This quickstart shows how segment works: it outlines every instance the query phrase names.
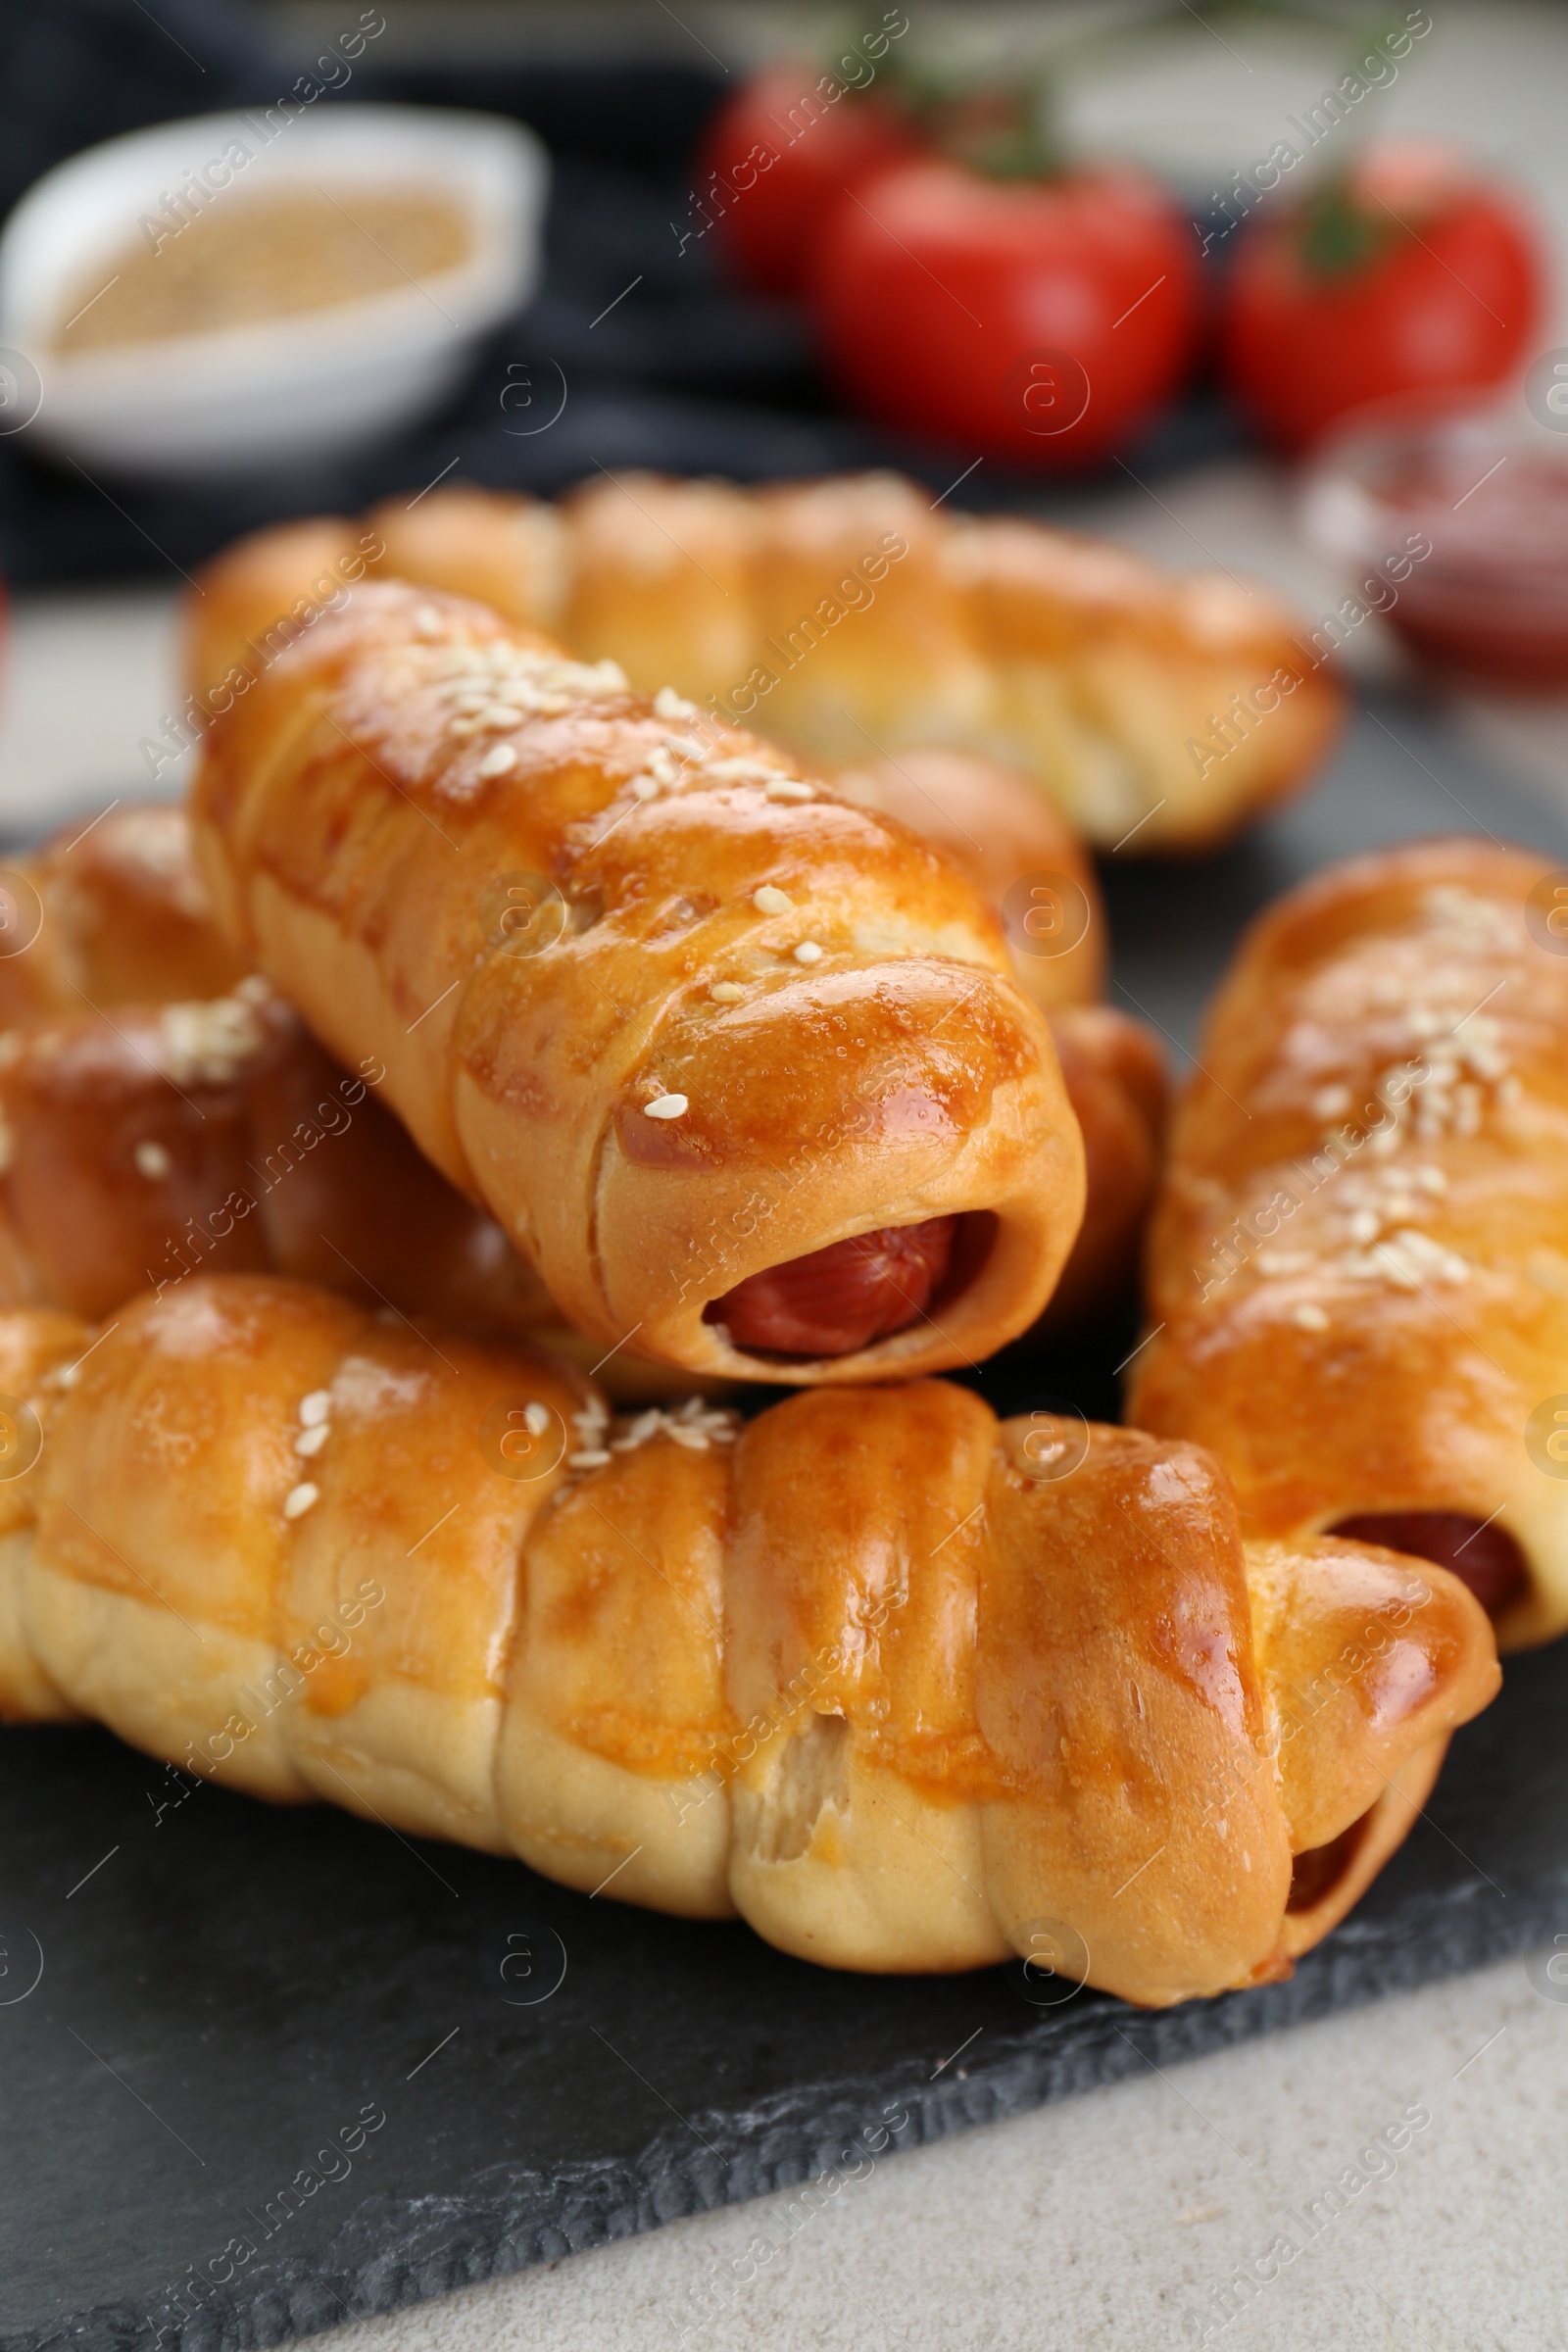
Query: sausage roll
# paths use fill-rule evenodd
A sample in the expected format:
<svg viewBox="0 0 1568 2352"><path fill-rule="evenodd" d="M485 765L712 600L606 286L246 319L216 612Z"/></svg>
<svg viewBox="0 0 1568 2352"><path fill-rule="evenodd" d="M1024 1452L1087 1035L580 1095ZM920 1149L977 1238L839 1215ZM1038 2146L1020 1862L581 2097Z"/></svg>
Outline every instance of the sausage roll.
<svg viewBox="0 0 1568 2352"><path fill-rule="evenodd" d="M1142 1425L1212 1446L1233 1473L1249 1533L1299 1542L1323 1530L1377 1539L1453 1569L1493 1611L1503 1649L1541 1642L1568 1628L1568 944L1551 928L1568 900L1542 857L1465 836L1378 851L1318 876L1266 911L1245 942L1211 1012L1200 1059L1181 1105L1149 1252L1152 1338L1136 1361L1129 1410Z"/></svg>
<svg viewBox="0 0 1568 2352"><path fill-rule="evenodd" d="M699 1372L813 1384L904 1375L978 1358L1030 1325L1053 1291L1083 1216L1083 1149L1043 1016L1014 984L1002 929L956 867L894 822L828 797L774 750L710 721L676 695L633 696L612 662L587 667L482 609L391 582L367 585L291 646L210 731L194 802L197 848L225 935L289 996L339 1061L384 1063L386 1099L448 1180L488 1206L570 1320L595 1337Z"/></svg>
<svg viewBox="0 0 1568 2352"><path fill-rule="evenodd" d="M792 1397L746 1426L700 1403L615 1422L593 1387L514 1348L371 1317L346 1300L275 1278L223 1276L131 1306L96 1341L57 1316L0 1315L0 1375L17 1474L0 1483L0 1708L22 1721L88 1715L179 1767L278 1801L324 1796L399 1830L514 1854L566 1885L700 1919L740 1915L786 1951L859 1970L957 1970L1021 1955L1044 1990L1051 1973L1154 2006L1278 1978L1337 1921L1409 1828L1454 1729L1485 1706L1498 1684L1491 1627L1459 1581L1385 1550L1322 1540L1243 1546L1231 1488L1213 1457L1182 1444L1038 1417L1001 1425L976 1396L943 1383Z"/></svg>

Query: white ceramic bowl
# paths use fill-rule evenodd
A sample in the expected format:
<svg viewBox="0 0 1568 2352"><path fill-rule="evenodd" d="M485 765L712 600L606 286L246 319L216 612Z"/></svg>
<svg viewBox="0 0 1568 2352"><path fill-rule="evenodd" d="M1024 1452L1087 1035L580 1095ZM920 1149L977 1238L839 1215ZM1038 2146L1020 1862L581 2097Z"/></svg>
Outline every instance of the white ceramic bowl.
<svg viewBox="0 0 1568 2352"><path fill-rule="evenodd" d="M94 468L170 479L211 478L329 452L388 434L431 410L458 379L481 336L527 301L537 280L549 161L539 140L517 123L481 114L352 104L273 120L270 144L264 111L190 119L119 137L75 156L43 176L15 209L0 238L0 330L6 402L27 401L27 362L37 373L37 410L25 437ZM245 325L63 355L48 348L65 293L87 283L137 236L141 216L166 214L163 197L191 175L221 176L223 150L236 139L253 152L213 196L213 208L283 186L433 186L462 205L474 228L472 253L459 266L390 292Z"/></svg>

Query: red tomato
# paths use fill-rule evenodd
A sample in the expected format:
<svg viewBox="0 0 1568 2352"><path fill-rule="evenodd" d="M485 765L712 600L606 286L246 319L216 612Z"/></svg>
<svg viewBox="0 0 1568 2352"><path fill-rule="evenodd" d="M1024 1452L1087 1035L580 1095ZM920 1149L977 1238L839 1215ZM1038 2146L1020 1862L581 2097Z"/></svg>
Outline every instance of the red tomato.
<svg viewBox="0 0 1568 2352"><path fill-rule="evenodd" d="M702 143L696 198L717 217L719 239L746 282L759 292L790 294L802 291L824 216L843 202L845 191L920 149L919 135L903 116L877 94L861 95L831 74L803 64L768 69L718 111Z"/></svg>
<svg viewBox="0 0 1568 2352"><path fill-rule="evenodd" d="M823 238L814 293L828 362L854 401L889 423L1018 464L1052 468L1084 464L1125 443L1179 383L1196 336L1198 272L1193 233L1153 183L1120 168L1089 170L1053 181L990 180L948 161L908 164L864 186L833 215Z"/></svg>
<svg viewBox="0 0 1568 2352"><path fill-rule="evenodd" d="M1233 392L1268 435L1287 449L1301 448L1344 413L1396 395L1493 385L1508 377L1534 332L1542 310L1543 269L1533 228L1509 200L1446 150L1412 145L1389 147L1284 214L1262 214L1246 231L1231 273L1223 332L1224 367Z"/></svg>

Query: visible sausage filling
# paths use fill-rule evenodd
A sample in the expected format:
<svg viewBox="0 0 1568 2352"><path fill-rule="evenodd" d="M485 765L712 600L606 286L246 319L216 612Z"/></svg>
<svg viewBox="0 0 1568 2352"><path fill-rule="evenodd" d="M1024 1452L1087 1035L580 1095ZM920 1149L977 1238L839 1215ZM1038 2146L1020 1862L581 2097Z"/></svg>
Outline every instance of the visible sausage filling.
<svg viewBox="0 0 1568 2352"><path fill-rule="evenodd" d="M950 1214L909 1226L882 1229L846 1240L750 1277L705 1309L705 1322L724 1325L734 1346L745 1349L815 1357L850 1354L917 1321L949 1275L959 1219Z"/></svg>
<svg viewBox="0 0 1568 2352"><path fill-rule="evenodd" d="M1355 1515L1337 1524L1331 1534L1428 1559L1451 1572L1463 1582L1490 1615L1496 1617L1528 1578L1528 1565L1515 1539L1494 1521L1490 1525L1467 1514L1444 1511L1408 1511Z"/></svg>

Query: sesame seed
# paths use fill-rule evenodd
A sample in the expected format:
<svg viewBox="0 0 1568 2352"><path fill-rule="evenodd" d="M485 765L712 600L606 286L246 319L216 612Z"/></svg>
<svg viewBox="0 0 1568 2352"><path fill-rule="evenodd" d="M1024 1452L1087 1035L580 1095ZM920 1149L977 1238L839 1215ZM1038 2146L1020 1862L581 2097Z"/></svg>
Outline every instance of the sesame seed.
<svg viewBox="0 0 1568 2352"><path fill-rule="evenodd" d="M135 1147L134 1163L139 1173L150 1180L158 1180L169 1176L172 1165L170 1153L163 1146L154 1141L143 1141Z"/></svg>
<svg viewBox="0 0 1568 2352"><path fill-rule="evenodd" d="M1321 1332L1329 1329L1329 1318L1323 1307L1311 1302L1302 1302L1293 1309L1292 1320L1300 1329L1311 1332Z"/></svg>
<svg viewBox="0 0 1568 2352"><path fill-rule="evenodd" d="M1313 1100L1312 1108L1315 1115L1324 1118L1334 1118L1342 1115L1350 1107L1351 1098L1348 1088L1342 1084L1334 1084L1319 1090Z"/></svg>
<svg viewBox="0 0 1568 2352"><path fill-rule="evenodd" d="M515 708L501 702L492 702L480 712L476 721L478 731L506 731L515 729L519 723L521 714Z"/></svg>
<svg viewBox="0 0 1568 2352"><path fill-rule="evenodd" d="M786 780L778 769L761 760L743 756L708 761L705 768L706 777L711 781L767 785Z"/></svg>
<svg viewBox="0 0 1568 2352"><path fill-rule="evenodd" d="M568 1467L576 1469L596 1468L609 1463L612 1457L609 1451L603 1448L590 1448L573 1453L566 1457Z"/></svg>
<svg viewBox="0 0 1568 2352"><path fill-rule="evenodd" d="M667 720L684 720L696 718L699 714L695 706L681 696L668 685L658 690L653 699L654 713L659 717Z"/></svg>
<svg viewBox="0 0 1568 2352"><path fill-rule="evenodd" d="M1435 1196L1445 1195L1448 1189L1448 1180L1444 1170L1437 1166L1427 1165L1415 1170L1415 1181L1422 1189Z"/></svg>
<svg viewBox="0 0 1568 2352"><path fill-rule="evenodd" d="M650 801L658 796L662 788L659 780L649 774L639 774L631 779L629 789L633 797L640 802Z"/></svg>
<svg viewBox="0 0 1568 2352"><path fill-rule="evenodd" d="M687 1449L706 1451L710 1449L710 1441L707 1433L688 1424L672 1421L667 1426L667 1433L672 1440Z"/></svg>
<svg viewBox="0 0 1568 2352"><path fill-rule="evenodd" d="M330 1434L330 1423L324 1420L301 1431L294 1444L294 1451L302 1457L311 1458L320 1451Z"/></svg>
<svg viewBox="0 0 1568 2352"><path fill-rule="evenodd" d="M497 744L487 751L478 763L478 774L483 778L491 778L508 773L516 765L517 754L514 746L507 744Z"/></svg>
<svg viewBox="0 0 1568 2352"><path fill-rule="evenodd" d="M1381 1221L1376 1211L1369 1208L1363 1208L1354 1212L1349 1222L1349 1233L1351 1240L1358 1244L1367 1245L1376 1240L1380 1227Z"/></svg>
<svg viewBox="0 0 1568 2352"><path fill-rule="evenodd" d="M319 1491L316 1485L307 1481L296 1486L290 1491L283 1503L283 1517L291 1522L301 1517L312 1508L318 1498Z"/></svg>
<svg viewBox="0 0 1568 2352"><path fill-rule="evenodd" d="M525 1407L523 1417L525 1426L532 1435L537 1436L543 1435L549 1427L550 1417L549 1408L541 1402L532 1401Z"/></svg>
<svg viewBox="0 0 1568 2352"><path fill-rule="evenodd" d="M808 940L798 944L793 953L795 960L804 965L813 964L821 960L824 952L820 945Z"/></svg>
<svg viewBox="0 0 1568 2352"><path fill-rule="evenodd" d="M686 761L702 761L708 747L693 737L683 735L671 735L665 738L665 747L670 754Z"/></svg>
<svg viewBox="0 0 1568 2352"><path fill-rule="evenodd" d="M1420 1288L1419 1276L1391 1243L1379 1244L1373 1254L1382 1272L1396 1287L1408 1291L1414 1291Z"/></svg>
<svg viewBox="0 0 1568 2352"><path fill-rule="evenodd" d="M440 638L443 633L442 617L437 608L429 604L422 604L416 609L414 618L414 624L416 635L427 641Z"/></svg>
<svg viewBox="0 0 1568 2352"><path fill-rule="evenodd" d="M735 1003L743 1000L747 992L742 984L731 981L720 981L712 984L710 991L711 999L720 1003Z"/></svg>
<svg viewBox="0 0 1568 2352"><path fill-rule="evenodd" d="M680 1118L687 1112L689 1099L683 1094L670 1093L662 1096L643 1105L645 1115L658 1120L670 1121Z"/></svg>
<svg viewBox="0 0 1568 2352"><path fill-rule="evenodd" d="M307 1428L316 1426L327 1420L331 1404L330 1390L319 1389L309 1394L302 1399L299 1410L300 1422Z"/></svg>
<svg viewBox="0 0 1568 2352"><path fill-rule="evenodd" d="M177 1087L196 1083L220 1087L233 1084L248 1061L263 1048L266 1034L250 1003L231 997L165 1004L159 1014L164 1073Z"/></svg>
<svg viewBox="0 0 1568 2352"><path fill-rule="evenodd" d="M771 884L763 884L754 892L752 903L757 911L765 915L778 915L791 911L794 903L782 890Z"/></svg>
<svg viewBox="0 0 1568 2352"><path fill-rule="evenodd" d="M814 787L805 781L784 776L775 776L769 780L765 788L767 799L778 802L809 802L815 799Z"/></svg>

